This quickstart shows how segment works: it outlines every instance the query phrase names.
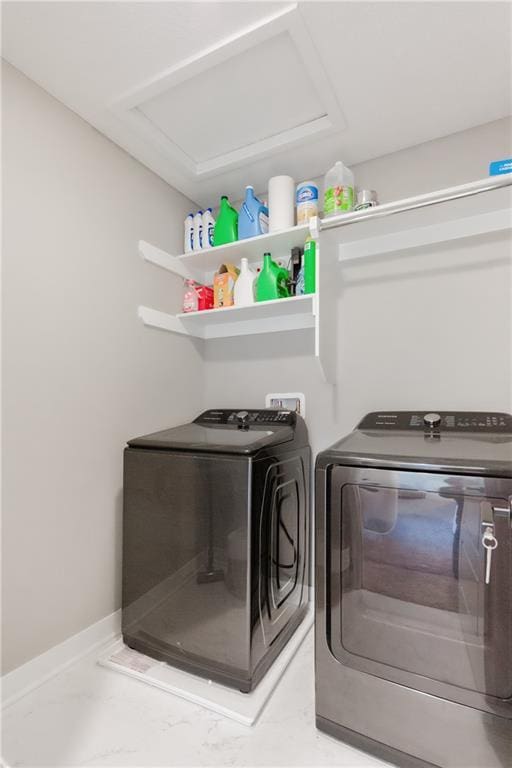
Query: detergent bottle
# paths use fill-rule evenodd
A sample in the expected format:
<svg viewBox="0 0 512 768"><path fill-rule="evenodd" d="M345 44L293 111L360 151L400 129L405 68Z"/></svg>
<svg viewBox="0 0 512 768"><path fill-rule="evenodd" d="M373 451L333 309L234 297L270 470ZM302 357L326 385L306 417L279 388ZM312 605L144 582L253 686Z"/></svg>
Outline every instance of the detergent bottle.
<svg viewBox="0 0 512 768"><path fill-rule="evenodd" d="M256 301L263 301L287 297L290 296L288 285L289 275L287 270L281 267L272 260L270 253L265 253L264 258L263 267L256 282Z"/></svg>
<svg viewBox="0 0 512 768"><path fill-rule="evenodd" d="M255 196L253 186L247 186L245 199L240 209L238 223L238 237L240 240L250 238L259 235L268 233L268 208Z"/></svg>
<svg viewBox="0 0 512 768"><path fill-rule="evenodd" d="M202 225L203 229L202 246L204 250L213 246L213 239L215 223L215 220L212 213L212 208L208 208L203 214L203 220Z"/></svg>
<svg viewBox="0 0 512 768"><path fill-rule="evenodd" d="M215 223L214 232L213 245L217 246L236 241L238 238L238 213L230 204L227 196L223 195L221 198L219 214Z"/></svg>
<svg viewBox="0 0 512 768"><path fill-rule="evenodd" d="M193 250L196 251L202 249L203 245L202 241L203 237L203 226L202 221L203 211L199 210L194 216L193 231Z"/></svg>
<svg viewBox="0 0 512 768"><path fill-rule="evenodd" d="M254 290L254 285L256 278L256 274L249 266L247 258L241 258L240 273L234 285L234 302L235 306L248 306L255 303Z"/></svg>

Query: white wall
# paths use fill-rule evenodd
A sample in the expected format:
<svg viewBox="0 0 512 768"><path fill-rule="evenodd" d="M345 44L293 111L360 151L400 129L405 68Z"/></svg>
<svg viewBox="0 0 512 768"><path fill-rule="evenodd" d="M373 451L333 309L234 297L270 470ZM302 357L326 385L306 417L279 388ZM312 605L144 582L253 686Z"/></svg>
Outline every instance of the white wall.
<svg viewBox="0 0 512 768"><path fill-rule="evenodd" d="M139 302L171 311L181 295L180 280L142 262L137 253L137 240L142 237L166 249L180 249L183 218L190 208L190 202L7 64L2 68L3 84L3 482L3 672L7 672L120 607L120 577L122 450L128 438L183 421L197 414L202 402L202 361L197 347L186 338L143 327L135 312Z"/></svg>
<svg viewBox="0 0 512 768"><path fill-rule="evenodd" d="M209 342L206 351L206 406L215 407L238 405L257 407L263 405L267 391L302 391L306 394L307 420L314 451L321 450L352 428L366 412L380 408L511 409L511 273L509 241L500 235L446 245L340 268L337 337L337 387L327 386L310 352L312 344L310 331ZM502 120L355 166L357 186L376 189L382 202L486 177L490 160L511 156L511 120Z"/></svg>
<svg viewBox="0 0 512 768"><path fill-rule="evenodd" d="M4 437L3 583L4 673L110 613L120 606L120 535L123 444L130 437L190 419L203 406L262 406L266 391L305 391L308 423L315 452L349 430L366 411L382 407L510 409L510 266L507 247L497 236L482 244L462 241L453 247L341 269L338 309L337 388L325 384L311 352L311 332L212 341L205 348L206 365L202 364L200 342L143 327L135 315L139 303L173 311L180 299L181 285L174 277L141 262L135 248L140 237L171 251L180 249L183 217L192 204L8 65L3 67L4 260L3 265L3 415ZM489 160L510 155L510 121L500 121L355 167L357 184L377 189L382 201L483 177Z"/></svg>

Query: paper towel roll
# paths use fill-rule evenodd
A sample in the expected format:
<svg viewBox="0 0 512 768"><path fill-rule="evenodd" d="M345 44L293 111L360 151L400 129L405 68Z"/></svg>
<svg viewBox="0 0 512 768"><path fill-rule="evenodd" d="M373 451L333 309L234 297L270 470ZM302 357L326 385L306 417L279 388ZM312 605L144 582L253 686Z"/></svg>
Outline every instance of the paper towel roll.
<svg viewBox="0 0 512 768"><path fill-rule="evenodd" d="M269 179L268 192L269 222L269 232L290 228L294 226L295 198L295 180L289 176L276 176Z"/></svg>

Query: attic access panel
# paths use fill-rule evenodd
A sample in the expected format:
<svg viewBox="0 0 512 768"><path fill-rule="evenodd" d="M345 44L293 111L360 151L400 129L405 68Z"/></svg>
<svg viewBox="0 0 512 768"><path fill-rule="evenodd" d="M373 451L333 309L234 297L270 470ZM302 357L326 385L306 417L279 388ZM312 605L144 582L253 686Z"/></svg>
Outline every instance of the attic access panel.
<svg viewBox="0 0 512 768"><path fill-rule="evenodd" d="M145 139L147 146L161 154L182 177L186 186L227 172L305 143L342 131L345 124L335 93L310 35L296 4L291 4L249 28L155 74L146 82L135 87L111 104L111 108L120 120Z"/></svg>
<svg viewBox="0 0 512 768"><path fill-rule="evenodd" d="M172 141L196 164L204 163L265 139L276 136L326 116L326 110L296 46L288 33L283 32L250 48L211 68L166 90L157 96L141 104L138 108L160 131Z"/></svg>

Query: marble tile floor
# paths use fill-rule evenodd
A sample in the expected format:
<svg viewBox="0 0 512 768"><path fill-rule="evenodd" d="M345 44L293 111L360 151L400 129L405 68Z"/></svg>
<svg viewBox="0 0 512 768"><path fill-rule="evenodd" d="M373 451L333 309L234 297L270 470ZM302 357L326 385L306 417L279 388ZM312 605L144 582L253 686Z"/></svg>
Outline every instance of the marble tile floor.
<svg viewBox="0 0 512 768"><path fill-rule="evenodd" d="M339 768L377 768L386 764L318 732L314 726L313 635L311 631L288 668L255 726L247 727L208 710L96 664L96 656L83 659L3 711L2 744L3 764L9 768L49 766L56 768L72 766L139 766L294 766L335 766Z"/></svg>

